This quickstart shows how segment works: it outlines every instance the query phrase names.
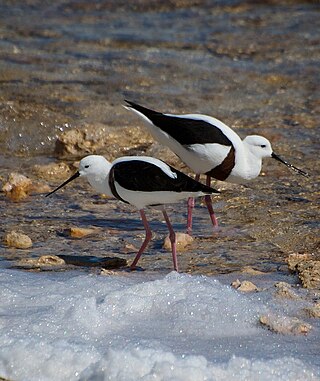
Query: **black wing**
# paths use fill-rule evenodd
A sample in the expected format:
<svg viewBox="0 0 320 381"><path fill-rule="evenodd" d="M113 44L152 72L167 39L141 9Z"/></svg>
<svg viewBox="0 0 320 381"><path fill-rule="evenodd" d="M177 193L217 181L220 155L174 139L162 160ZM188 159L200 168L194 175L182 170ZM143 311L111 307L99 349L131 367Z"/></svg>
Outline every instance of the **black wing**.
<svg viewBox="0 0 320 381"><path fill-rule="evenodd" d="M167 133L182 145L215 143L227 146L232 146L231 142L223 133L219 128L205 121L181 117L169 116L163 114L144 107L130 101L124 100L130 105L128 106L142 113L156 126Z"/></svg>
<svg viewBox="0 0 320 381"><path fill-rule="evenodd" d="M210 194L219 192L210 187L209 187L198 182L174 168L169 166L170 168L177 176L176 178L172 178L165 173L161 168L154 164L141 160L134 159L134 160L120 162L113 165L109 175L110 182L115 182L124 188L133 191L148 192L161 191L184 192L197 192L201 191ZM114 184L110 184L113 193L115 189ZM120 195L114 194L117 199Z"/></svg>

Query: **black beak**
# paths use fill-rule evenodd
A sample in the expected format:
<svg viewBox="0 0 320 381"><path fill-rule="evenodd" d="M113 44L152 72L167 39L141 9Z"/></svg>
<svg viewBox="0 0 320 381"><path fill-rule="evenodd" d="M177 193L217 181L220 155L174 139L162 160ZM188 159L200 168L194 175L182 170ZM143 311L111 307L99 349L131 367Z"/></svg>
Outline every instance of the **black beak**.
<svg viewBox="0 0 320 381"><path fill-rule="evenodd" d="M271 157L284 164L288 167L290 168L299 174L305 176L305 177L309 177L309 175L308 173L301 170L289 163L284 160L274 153L272 153Z"/></svg>
<svg viewBox="0 0 320 381"><path fill-rule="evenodd" d="M70 182L80 176L80 174L78 171L67 180L62 184L55 189L51 192L46 195L45 197L47 197L51 195L61 188L63 187Z"/></svg>

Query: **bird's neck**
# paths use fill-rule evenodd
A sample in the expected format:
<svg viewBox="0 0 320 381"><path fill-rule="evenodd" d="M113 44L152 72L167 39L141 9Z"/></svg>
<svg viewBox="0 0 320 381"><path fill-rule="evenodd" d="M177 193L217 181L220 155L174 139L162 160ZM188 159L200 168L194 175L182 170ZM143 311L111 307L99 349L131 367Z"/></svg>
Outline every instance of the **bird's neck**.
<svg viewBox="0 0 320 381"><path fill-rule="evenodd" d="M99 193L105 194L108 196L112 197L112 193L110 188L108 179L111 166L111 163L110 166L105 166L102 171L101 171L97 174L92 174L87 176L87 179L91 186Z"/></svg>
<svg viewBox="0 0 320 381"><path fill-rule="evenodd" d="M261 156L257 156L252 148L252 145L248 144L243 139L243 144L245 151L245 155L244 155L246 163L245 164L247 175L247 180L251 180L259 176L261 170L262 164L262 160Z"/></svg>

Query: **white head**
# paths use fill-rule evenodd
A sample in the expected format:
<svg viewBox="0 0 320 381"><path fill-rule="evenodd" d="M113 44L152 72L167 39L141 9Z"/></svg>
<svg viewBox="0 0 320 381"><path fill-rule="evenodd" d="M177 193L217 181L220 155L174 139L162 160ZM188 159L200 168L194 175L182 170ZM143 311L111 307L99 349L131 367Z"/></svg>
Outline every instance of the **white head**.
<svg viewBox="0 0 320 381"><path fill-rule="evenodd" d="M108 184L108 177L112 164L108 161L102 156L98 155L89 155L82 159L80 162L78 171L80 176L86 177L90 184L97 192L107 194L111 196L111 191Z"/></svg>
<svg viewBox="0 0 320 381"><path fill-rule="evenodd" d="M266 157L271 157L282 163L296 172L303 176L308 177L309 175L305 172L287 162L273 152L271 145L268 139L258 135L251 135L244 138L243 143L247 146L249 150L256 158L260 159L260 166L261 164L261 160Z"/></svg>
<svg viewBox="0 0 320 381"><path fill-rule="evenodd" d="M70 182L80 176L86 177L91 186L100 193L104 193L112 196L108 183L108 177L112 164L108 161L102 156L98 155L89 155L81 160L79 166L79 170L72 176L62 184L54 190L45 196L50 195Z"/></svg>
<svg viewBox="0 0 320 381"><path fill-rule="evenodd" d="M262 136L256 135L251 135L246 137L243 141L244 144L246 144L251 153L259 159L261 159L267 157L271 157L273 152L271 145L271 144L268 139L267 139Z"/></svg>
<svg viewBox="0 0 320 381"><path fill-rule="evenodd" d="M79 169L78 171L80 176L88 177L98 177L103 176L105 177L109 172L111 167L111 163L102 156L98 155L90 155L85 157L80 161L79 165Z"/></svg>

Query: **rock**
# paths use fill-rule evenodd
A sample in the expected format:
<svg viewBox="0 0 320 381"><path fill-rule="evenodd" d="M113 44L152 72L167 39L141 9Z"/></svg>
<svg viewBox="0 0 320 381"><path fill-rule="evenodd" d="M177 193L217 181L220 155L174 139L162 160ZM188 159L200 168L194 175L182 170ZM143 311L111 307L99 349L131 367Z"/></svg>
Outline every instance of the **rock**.
<svg viewBox="0 0 320 381"><path fill-rule="evenodd" d="M47 184L45 184L41 182L37 182L33 184L32 189L32 193L40 193L38 194L47 193L49 192L53 189Z"/></svg>
<svg viewBox="0 0 320 381"><path fill-rule="evenodd" d="M237 280L231 283L231 286L236 289L243 292L249 292L258 291L258 290L257 286L253 283L247 280L241 281L238 278Z"/></svg>
<svg viewBox="0 0 320 381"><path fill-rule="evenodd" d="M303 309L303 311L309 319L310 318L320 318L320 302L318 302L311 307L307 307Z"/></svg>
<svg viewBox="0 0 320 381"><path fill-rule="evenodd" d="M14 172L9 174L7 182L3 186L2 190L8 198L15 202L21 201L27 198L30 193L45 193L50 191L50 187L46 184L39 182L34 182L29 178L21 174Z"/></svg>
<svg viewBox="0 0 320 381"><path fill-rule="evenodd" d="M320 260L313 256L309 254L291 254L287 259L288 266L291 271L297 272L299 278L304 288L311 288L320 289Z"/></svg>
<svg viewBox="0 0 320 381"><path fill-rule="evenodd" d="M94 228L84 228L76 227L72 227L65 230L65 234L73 238L82 238L91 235L95 234L100 231L100 229Z"/></svg>
<svg viewBox="0 0 320 381"><path fill-rule="evenodd" d="M85 135L85 131L77 129L73 129L65 131L57 138L55 145L55 152L58 156L63 157L73 155L83 155L90 152L89 147L89 142L86 142Z"/></svg>
<svg viewBox="0 0 320 381"><path fill-rule="evenodd" d="M76 266L91 267L100 267L110 269L122 267L127 265L127 261L125 259L117 257L104 257L88 256L80 255L82 256L72 255L59 255L60 259L61 258L68 264Z"/></svg>
<svg viewBox="0 0 320 381"><path fill-rule="evenodd" d="M294 299L296 300L301 298L292 290L292 286L289 284L285 282L276 282L274 286L276 289L274 296L279 297L277 298Z"/></svg>
<svg viewBox="0 0 320 381"><path fill-rule="evenodd" d="M40 257L37 262L38 264L53 265L64 265L65 263L65 261L61 258L59 256L53 255L44 255Z"/></svg>
<svg viewBox="0 0 320 381"><path fill-rule="evenodd" d="M312 326L294 317L295 318L284 316L264 315L259 318L260 323L265 326L270 330L274 332L289 335L287 334L300 335L305 335L311 331Z"/></svg>
<svg viewBox="0 0 320 381"><path fill-rule="evenodd" d="M63 271L69 267L73 268L73 266L92 267L98 267L106 269L111 269L123 267L127 265L127 261L125 259L116 257L102 257L88 256L66 255L44 255L38 258L28 258L20 260L16 263L16 267L27 269L34 269L49 270L52 268L55 270L62 267Z"/></svg>
<svg viewBox="0 0 320 381"><path fill-rule="evenodd" d="M244 266L241 270L241 273L245 273L251 275L265 275L266 273L267 272L263 272L252 268L253 267L248 266Z"/></svg>
<svg viewBox="0 0 320 381"><path fill-rule="evenodd" d="M13 172L9 174L7 182L6 182L2 188L2 190L8 198L15 202L23 200L28 197L29 193L33 190L32 180L25 176L21 174L14 172Z"/></svg>
<svg viewBox="0 0 320 381"><path fill-rule="evenodd" d="M310 260L305 262L301 262L296 265L299 278L300 279L303 286L303 287L308 288L313 288L320 289L320 261L312 260Z"/></svg>
<svg viewBox="0 0 320 381"><path fill-rule="evenodd" d="M121 250L122 253L137 253L139 249L137 247L130 243L125 243L124 247Z"/></svg>
<svg viewBox="0 0 320 381"><path fill-rule="evenodd" d="M44 255L37 258L31 258L21 259L21 260L17 262L17 266L22 267L36 268L40 267L55 266L60 266L65 265L65 261L59 257L54 255Z"/></svg>
<svg viewBox="0 0 320 381"><path fill-rule="evenodd" d="M28 235L14 231L10 231L12 232L7 233L4 239L5 244L10 247L14 247L20 249L26 249L32 247L32 241Z"/></svg>
<svg viewBox="0 0 320 381"><path fill-rule="evenodd" d="M97 123L93 125L88 124L83 127L65 131L57 138L55 146L55 154L60 157L81 156L99 151L100 154L105 147L109 147L108 154L108 159L111 161L122 155L133 155L137 153L145 152L153 140L150 135L146 133L145 129L135 126L131 128L113 127ZM111 146L113 150L109 150Z"/></svg>
<svg viewBox="0 0 320 381"><path fill-rule="evenodd" d="M181 251L182 251L189 245L194 241L193 237L185 233L181 233L179 232L177 233L176 234L176 247L178 252ZM169 251L171 251L171 243L168 235L165 239L163 244L163 248Z"/></svg>
<svg viewBox="0 0 320 381"><path fill-rule="evenodd" d="M308 254L301 254L293 253L295 254L290 254L286 260L287 263L290 270L294 272L296 271L296 267L298 263L311 259L311 256Z"/></svg>
<svg viewBox="0 0 320 381"><path fill-rule="evenodd" d="M65 163L64 162L60 162L58 163L51 163L43 165L35 165L33 168L33 172L39 177L43 178L47 180L56 179L65 179L69 176L71 175L71 170L69 166Z"/></svg>
<svg viewBox="0 0 320 381"><path fill-rule="evenodd" d="M238 289L240 287L241 283L239 279L236 280L231 283L231 286L236 289Z"/></svg>
<svg viewBox="0 0 320 381"><path fill-rule="evenodd" d="M101 275L108 276L112 276L117 275L120 273L109 269L102 268L100 274ZM123 272L122 274L124 274Z"/></svg>

